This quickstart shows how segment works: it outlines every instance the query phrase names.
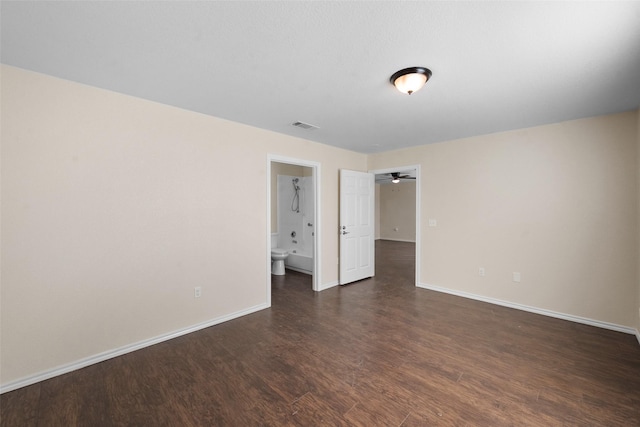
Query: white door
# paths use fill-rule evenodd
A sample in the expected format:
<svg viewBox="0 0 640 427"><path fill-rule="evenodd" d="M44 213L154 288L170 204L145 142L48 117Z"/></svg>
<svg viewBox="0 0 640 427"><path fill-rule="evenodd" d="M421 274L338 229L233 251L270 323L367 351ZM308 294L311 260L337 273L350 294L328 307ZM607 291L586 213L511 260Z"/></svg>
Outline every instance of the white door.
<svg viewBox="0 0 640 427"><path fill-rule="evenodd" d="M340 274L339 281L341 285L374 276L375 272L375 226L374 222L375 196L375 176L369 173L344 170L340 170L340 223L339 227L340 239Z"/></svg>

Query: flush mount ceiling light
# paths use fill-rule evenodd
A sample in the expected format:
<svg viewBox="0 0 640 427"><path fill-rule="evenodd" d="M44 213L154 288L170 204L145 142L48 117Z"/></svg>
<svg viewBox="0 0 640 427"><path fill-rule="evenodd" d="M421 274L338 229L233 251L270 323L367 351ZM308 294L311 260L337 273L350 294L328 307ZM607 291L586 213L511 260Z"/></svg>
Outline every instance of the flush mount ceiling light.
<svg viewBox="0 0 640 427"><path fill-rule="evenodd" d="M428 69L424 67L411 67L405 69L399 70L390 77L390 81L399 91L410 95L422 88L432 75L432 72Z"/></svg>

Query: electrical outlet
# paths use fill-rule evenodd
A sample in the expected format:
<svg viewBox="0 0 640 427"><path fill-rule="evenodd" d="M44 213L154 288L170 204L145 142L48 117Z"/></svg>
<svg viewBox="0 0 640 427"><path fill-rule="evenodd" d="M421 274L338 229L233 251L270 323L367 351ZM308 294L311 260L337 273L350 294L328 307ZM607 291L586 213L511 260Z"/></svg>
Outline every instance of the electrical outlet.
<svg viewBox="0 0 640 427"><path fill-rule="evenodd" d="M513 272L513 282L521 283L521 273L519 272Z"/></svg>
<svg viewBox="0 0 640 427"><path fill-rule="evenodd" d="M201 297L202 289L200 286L194 288L194 298L199 298Z"/></svg>
<svg viewBox="0 0 640 427"><path fill-rule="evenodd" d="M429 227L436 227L437 225L437 220L435 219L429 219L428 222Z"/></svg>
<svg viewBox="0 0 640 427"><path fill-rule="evenodd" d="M480 267L478 271L479 276L484 277L485 275L485 268L481 267Z"/></svg>

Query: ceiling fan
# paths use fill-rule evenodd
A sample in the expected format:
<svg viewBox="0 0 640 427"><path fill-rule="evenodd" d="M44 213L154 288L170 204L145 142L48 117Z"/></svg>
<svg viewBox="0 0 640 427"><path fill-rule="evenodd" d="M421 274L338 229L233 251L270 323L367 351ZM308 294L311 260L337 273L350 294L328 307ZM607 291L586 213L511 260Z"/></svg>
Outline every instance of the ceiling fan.
<svg viewBox="0 0 640 427"><path fill-rule="evenodd" d="M394 172L390 173L382 174L376 176L376 182L378 183L389 182L394 183L398 183L402 180L415 180L416 177L407 174L403 174L399 172Z"/></svg>

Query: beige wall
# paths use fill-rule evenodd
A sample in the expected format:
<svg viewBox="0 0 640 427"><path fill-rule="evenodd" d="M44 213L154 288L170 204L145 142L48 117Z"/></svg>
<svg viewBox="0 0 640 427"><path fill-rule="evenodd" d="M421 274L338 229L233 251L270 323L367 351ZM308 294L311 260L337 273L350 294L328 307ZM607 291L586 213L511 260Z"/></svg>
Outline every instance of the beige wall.
<svg viewBox="0 0 640 427"><path fill-rule="evenodd" d="M416 182L401 182L396 184L390 184L380 185L380 192L379 196L380 204L380 239L415 242L416 238Z"/></svg>
<svg viewBox="0 0 640 427"><path fill-rule="evenodd" d="M630 327L637 324L638 266L638 223L637 156L638 112L629 112L435 144L369 156L369 170L390 168L419 162L422 171L421 194L421 283L465 293ZM512 282L512 272L521 272L522 283ZM427 227L427 218L436 218L438 227ZM486 277L478 277L479 266L486 268Z"/></svg>
<svg viewBox="0 0 640 427"><path fill-rule="evenodd" d="M267 222L266 177L268 153L321 163L322 285L338 281L338 169L371 170L421 163L422 283L627 326L639 325L640 289L638 148L640 128L638 112L581 120L367 156L2 65L1 82L1 224L0 381L3 385L211 320L262 307L267 304ZM220 184L220 175L235 175L234 183ZM512 271L522 272L522 284L511 282ZM193 287L202 286L202 298L193 299ZM438 227L427 227L427 218L437 218ZM477 277L478 267L486 268L486 278Z"/></svg>
<svg viewBox="0 0 640 427"><path fill-rule="evenodd" d="M639 247L638 252L638 281L637 300L638 316L636 319L636 327L638 340L640 341L640 110L639 108L637 118L637 145L636 145L638 160L637 167L636 171L638 176L638 232L639 230L638 239L638 243Z"/></svg>
<svg viewBox="0 0 640 427"><path fill-rule="evenodd" d="M338 244L338 169L366 170L366 155L360 154L22 70L3 66L1 76L2 253L0 381L3 385L126 346L246 310L258 309L267 303L267 154L320 162L322 182L322 284L338 282ZM202 286L202 297L194 300L194 286ZM220 176L234 175L233 182L221 183Z"/></svg>

